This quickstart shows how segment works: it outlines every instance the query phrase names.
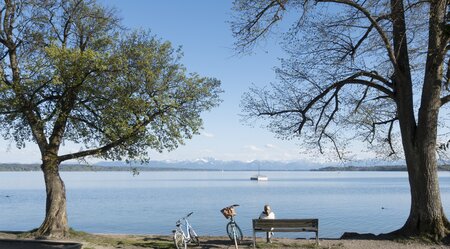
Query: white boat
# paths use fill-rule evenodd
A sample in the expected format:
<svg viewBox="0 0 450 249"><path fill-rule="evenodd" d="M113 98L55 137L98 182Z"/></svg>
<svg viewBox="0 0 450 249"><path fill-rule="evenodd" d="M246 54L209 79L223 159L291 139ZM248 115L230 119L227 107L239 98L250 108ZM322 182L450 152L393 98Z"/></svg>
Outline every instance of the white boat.
<svg viewBox="0 0 450 249"><path fill-rule="evenodd" d="M267 181L268 179L268 177L267 176L258 174L259 175L257 175L250 177L250 180L263 181Z"/></svg>
<svg viewBox="0 0 450 249"><path fill-rule="evenodd" d="M258 174L254 176L250 177L250 180L261 181L267 181L268 179L268 177L264 175L262 175L260 174L260 170L258 167Z"/></svg>

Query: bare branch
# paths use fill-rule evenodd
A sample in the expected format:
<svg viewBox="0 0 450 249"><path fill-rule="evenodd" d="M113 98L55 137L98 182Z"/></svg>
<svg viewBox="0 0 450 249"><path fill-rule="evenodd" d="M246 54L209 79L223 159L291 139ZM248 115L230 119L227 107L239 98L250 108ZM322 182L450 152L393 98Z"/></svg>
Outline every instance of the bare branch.
<svg viewBox="0 0 450 249"><path fill-rule="evenodd" d="M267 103L265 104L266 108L263 110L256 110L255 116L261 117L262 116L267 116L271 117L291 113L295 113L300 114L300 120L298 124L298 128L295 129L295 133L299 134L302 132L303 128L307 121L312 119L308 117L307 113L314 107L324 98L333 91L334 91L330 98L324 102L324 104L319 107L321 110L316 123L315 124L315 130L318 131L320 122L324 115L325 111L331 100L335 99L335 109L327 119L325 127L321 127L322 133L324 128L326 128L334 117L335 114L338 110L338 94L341 88L347 85L353 85L353 84L365 86L368 88L374 89L382 92L389 98L394 99L394 95L392 91L380 85L373 82L357 78L361 76L366 75L377 76L371 73L363 73L365 72L355 74L341 81L338 81L321 90L315 97L307 101L306 102L304 107L293 108L289 109L275 110ZM259 94L261 100L267 101L267 99Z"/></svg>
<svg viewBox="0 0 450 249"><path fill-rule="evenodd" d="M238 30L233 32L235 36L239 36L244 37L240 40L243 42L236 45L243 48L247 47L255 42L261 37L266 34L271 27L278 21L280 20L280 12L285 11L285 6L286 0L272 0L258 12L250 20L246 20L244 25ZM267 13L273 14L269 22L263 27L257 27L258 24L265 15L270 15ZM272 8L278 8L274 12L270 12Z"/></svg>
<svg viewBox="0 0 450 249"><path fill-rule="evenodd" d="M350 55L352 59L353 59L358 49L362 44L369 36L370 32L373 30L374 26L372 23L367 29L365 33L354 46L351 43L351 50L350 50L343 56L341 60L344 60L347 55ZM382 20L389 18L389 15L382 15L384 16L380 16L375 20L377 23Z"/></svg>
<svg viewBox="0 0 450 249"><path fill-rule="evenodd" d="M264 112L261 112L256 115L260 116L274 116L287 113L302 113L302 111L297 109L287 109L289 110L274 111L266 112L268 111Z"/></svg>
<svg viewBox="0 0 450 249"><path fill-rule="evenodd" d="M282 9L282 10L286 10L284 6L284 3L280 0L276 0L276 1L280 6ZM283 1L286 2L286 0Z"/></svg>
<svg viewBox="0 0 450 249"><path fill-rule="evenodd" d="M376 89L386 94L392 99L396 98L395 97L393 92L385 88L384 87L369 81L354 78L359 76L359 74L354 74L356 75L351 76L348 78L341 81L336 82L327 87L323 92L318 95L312 100L310 101L305 109L305 111L307 111L318 101L328 94L331 90L340 88L346 85L352 84L356 84L363 85Z"/></svg>
<svg viewBox="0 0 450 249"><path fill-rule="evenodd" d="M450 95L449 95L442 97L441 100L441 107L450 102Z"/></svg>
<svg viewBox="0 0 450 249"><path fill-rule="evenodd" d="M317 131L321 120L324 114L326 109L330 102L334 99L336 99L335 109L334 110L332 114L328 118L328 120L326 124L322 129L323 131L327 127L331 119L332 119L338 108L338 103L337 99L340 88L336 88L335 92L333 94L325 103L321 108L321 111L318 119L316 123L315 131Z"/></svg>
<svg viewBox="0 0 450 249"><path fill-rule="evenodd" d="M392 141L393 143L392 138L392 134L393 126L396 119L397 121L397 118L393 119L390 123L390 124L388 132L388 136L387 140L391 151L392 152L388 155L391 156L393 155L396 154L396 152L393 146Z"/></svg>
<svg viewBox="0 0 450 249"><path fill-rule="evenodd" d="M343 160L344 158L342 154L339 149L339 147L337 143L334 138L330 135L326 133L324 134L333 144L333 146L339 159L339 160Z"/></svg>
<svg viewBox="0 0 450 249"><path fill-rule="evenodd" d="M322 128L321 126L321 130L318 141L319 141L319 144L322 137L326 132L326 130L329 125L334 118L335 115L339 109L339 106L338 93L340 89L339 87L333 94L332 98L330 98L330 100L333 99L335 100L335 106L332 112L327 118L327 120L324 126ZM323 111L325 108L322 110Z"/></svg>
<svg viewBox="0 0 450 249"><path fill-rule="evenodd" d="M363 101L366 99L369 88L368 85L364 91L363 95L359 100L357 103L356 107L355 107L353 112L357 112Z"/></svg>
<svg viewBox="0 0 450 249"><path fill-rule="evenodd" d="M449 85L450 83L450 57L449 60L447 62L447 71L445 75L445 81L443 82L444 86L447 91L450 91Z"/></svg>
<svg viewBox="0 0 450 249"><path fill-rule="evenodd" d="M397 60L392 46L386 33L378 23L376 19L371 15L369 11L360 5L353 1L349 0L317 0L317 2L328 2L341 3L355 8L364 14L371 24L377 31L384 43L385 48L392 64L394 68L398 68Z"/></svg>

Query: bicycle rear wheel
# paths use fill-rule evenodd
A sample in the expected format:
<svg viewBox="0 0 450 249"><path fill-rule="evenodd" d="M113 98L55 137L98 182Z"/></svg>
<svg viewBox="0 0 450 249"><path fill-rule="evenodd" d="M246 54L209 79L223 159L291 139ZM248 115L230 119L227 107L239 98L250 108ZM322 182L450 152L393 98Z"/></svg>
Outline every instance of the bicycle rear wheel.
<svg viewBox="0 0 450 249"><path fill-rule="evenodd" d="M185 241L183 233L179 230L175 230L174 233L173 238L174 244L177 249L186 249L187 247L187 243Z"/></svg>
<svg viewBox="0 0 450 249"><path fill-rule="evenodd" d="M199 238L195 231L194 231L192 227L191 229L190 227L189 232L191 238L191 242L197 246L199 246L200 245Z"/></svg>
<svg viewBox="0 0 450 249"><path fill-rule="evenodd" d="M243 240L243 234L240 228L237 224L233 222L229 222L226 227L227 233L230 239L230 240L234 241L234 234L236 239L237 244L241 244L241 243Z"/></svg>

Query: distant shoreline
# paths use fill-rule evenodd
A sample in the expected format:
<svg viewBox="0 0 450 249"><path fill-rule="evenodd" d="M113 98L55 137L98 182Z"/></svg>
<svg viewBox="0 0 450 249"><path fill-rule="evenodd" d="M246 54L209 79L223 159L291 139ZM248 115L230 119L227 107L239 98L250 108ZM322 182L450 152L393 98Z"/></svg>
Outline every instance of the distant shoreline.
<svg viewBox="0 0 450 249"><path fill-rule="evenodd" d="M110 166L88 165L64 164L60 166L60 171L65 172L101 172L110 171L119 172L134 171L138 172L155 171L254 171L251 169L225 169L203 168L184 168L170 167L132 166ZM274 169L262 169L262 171L318 171L322 172L326 171L331 172L337 171L341 172L343 171L347 172L364 171L378 171L382 172L399 171L406 171L406 166L334 166L325 167L314 169L307 169L303 170L299 169L283 169L282 167ZM20 172L41 171L40 164L0 164L0 172ZM439 166L439 171L450 171L450 165Z"/></svg>
<svg viewBox="0 0 450 249"><path fill-rule="evenodd" d="M60 166L60 172L98 172L111 171L115 172L138 171L220 171L216 169L207 170L209 169L184 169L180 168L160 167L150 167L118 166L109 166L87 165L78 165L64 164ZM30 172L41 171L40 164L0 164L0 172Z"/></svg>
<svg viewBox="0 0 450 249"><path fill-rule="evenodd" d="M313 169L310 171L383 171L381 172L388 171L407 171L407 170L406 166L401 165L399 166L353 166L333 167L325 167L317 169ZM438 166L438 171L450 171L450 165L440 165L442 166Z"/></svg>

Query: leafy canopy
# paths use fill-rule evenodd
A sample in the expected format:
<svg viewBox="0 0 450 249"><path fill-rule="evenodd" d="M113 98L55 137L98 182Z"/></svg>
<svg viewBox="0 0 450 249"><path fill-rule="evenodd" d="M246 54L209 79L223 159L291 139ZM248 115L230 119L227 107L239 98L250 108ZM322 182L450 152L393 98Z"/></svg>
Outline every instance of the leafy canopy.
<svg viewBox="0 0 450 249"><path fill-rule="evenodd" d="M50 1L22 1L15 3L16 14L12 15L8 10L1 12L2 17L9 17L15 25L0 31L1 47L5 54L1 62L0 101L0 122L4 138L15 141L20 149L28 140L37 142L42 152L51 149L57 151L65 140L83 145L80 151L58 156L59 161L88 156L96 156L108 159L120 159L124 156L130 159L148 159L148 148L160 151L165 149L172 150L197 133L202 126L201 113L219 105L220 83L217 79L202 77L195 73L189 74L180 61L182 54L180 50L144 31L127 31L121 28L114 11L99 5L92 1L71 0L67 1L54 0Z"/></svg>

